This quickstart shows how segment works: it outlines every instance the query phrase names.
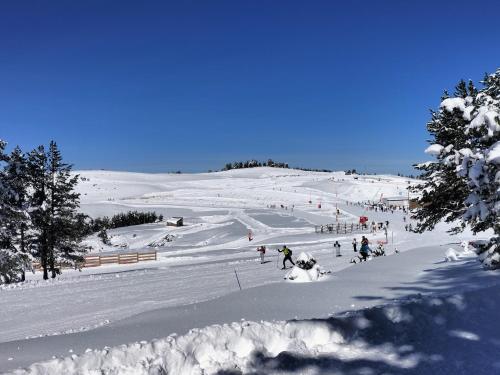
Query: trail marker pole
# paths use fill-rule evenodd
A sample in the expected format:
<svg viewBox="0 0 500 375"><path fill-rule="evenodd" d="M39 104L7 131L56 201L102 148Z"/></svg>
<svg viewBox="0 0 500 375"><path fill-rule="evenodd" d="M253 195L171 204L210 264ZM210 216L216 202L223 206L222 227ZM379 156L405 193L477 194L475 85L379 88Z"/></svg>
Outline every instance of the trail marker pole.
<svg viewBox="0 0 500 375"><path fill-rule="evenodd" d="M237 274L236 269L234 269L234 271L236 278L240 291L242 290L240 282Z"/></svg>

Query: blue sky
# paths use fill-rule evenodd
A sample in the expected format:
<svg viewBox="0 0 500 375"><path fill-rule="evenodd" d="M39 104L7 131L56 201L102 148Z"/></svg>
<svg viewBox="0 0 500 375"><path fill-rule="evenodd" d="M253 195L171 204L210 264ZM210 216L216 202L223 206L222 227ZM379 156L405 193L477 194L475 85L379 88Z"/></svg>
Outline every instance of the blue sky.
<svg viewBox="0 0 500 375"><path fill-rule="evenodd" d="M246 1L101 1L7 1L0 3L0 137L27 150L52 139L58 142L65 158L79 169L109 169L158 172L177 170L202 171L221 168L226 161L272 158L299 166L337 169L355 168L366 171L411 173L411 163L425 160L426 123L431 108L437 108L443 89L451 90L460 78L477 80L500 66L499 1Z"/></svg>

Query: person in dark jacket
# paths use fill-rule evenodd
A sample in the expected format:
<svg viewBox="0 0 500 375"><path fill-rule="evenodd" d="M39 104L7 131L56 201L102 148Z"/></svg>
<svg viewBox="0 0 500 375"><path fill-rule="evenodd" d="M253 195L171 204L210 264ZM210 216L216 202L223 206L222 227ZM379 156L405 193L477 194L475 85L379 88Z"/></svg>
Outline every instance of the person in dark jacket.
<svg viewBox="0 0 500 375"><path fill-rule="evenodd" d="M362 256L364 261L366 261L368 257L369 253L373 252L372 251L369 247L369 242L367 238L363 236L361 242L360 255Z"/></svg>
<svg viewBox="0 0 500 375"><path fill-rule="evenodd" d="M337 241L336 240L334 244L335 254L336 252L336 257L340 257L341 255L340 249L341 247L340 243Z"/></svg>
<svg viewBox="0 0 500 375"><path fill-rule="evenodd" d="M285 244L282 249L277 251L284 253L282 254L284 255L283 264L283 268L281 269L286 269L286 265L285 263L287 260L291 262L293 266L294 265L295 265L291 257L292 256L292 252Z"/></svg>

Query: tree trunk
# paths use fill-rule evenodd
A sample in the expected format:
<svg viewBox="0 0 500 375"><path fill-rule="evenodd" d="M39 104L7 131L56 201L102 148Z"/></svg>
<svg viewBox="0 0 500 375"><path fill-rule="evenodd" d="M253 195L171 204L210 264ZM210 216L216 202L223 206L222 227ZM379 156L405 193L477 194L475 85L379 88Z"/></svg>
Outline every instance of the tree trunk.
<svg viewBox="0 0 500 375"><path fill-rule="evenodd" d="M24 228L24 224L25 223L21 224L20 233L20 241L21 239L20 246L21 250L20 248L22 254L25 254L25 249ZM22 269L21 277L21 281L25 281L25 270L26 264L24 261L23 271Z"/></svg>
<svg viewBox="0 0 500 375"><path fill-rule="evenodd" d="M46 234L43 230L41 237L42 237L41 244L42 242L41 250L42 248L41 261L43 269L43 278L44 280L48 280L48 273L47 244Z"/></svg>

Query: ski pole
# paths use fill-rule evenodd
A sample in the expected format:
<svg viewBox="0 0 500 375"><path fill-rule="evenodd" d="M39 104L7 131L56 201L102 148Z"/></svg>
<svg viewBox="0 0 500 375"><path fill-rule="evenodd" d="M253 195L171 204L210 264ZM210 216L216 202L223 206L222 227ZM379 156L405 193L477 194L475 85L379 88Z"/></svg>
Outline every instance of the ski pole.
<svg viewBox="0 0 500 375"><path fill-rule="evenodd" d="M236 269L234 269L234 271L236 278L240 291L242 290L240 282L237 274Z"/></svg>

